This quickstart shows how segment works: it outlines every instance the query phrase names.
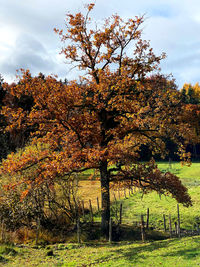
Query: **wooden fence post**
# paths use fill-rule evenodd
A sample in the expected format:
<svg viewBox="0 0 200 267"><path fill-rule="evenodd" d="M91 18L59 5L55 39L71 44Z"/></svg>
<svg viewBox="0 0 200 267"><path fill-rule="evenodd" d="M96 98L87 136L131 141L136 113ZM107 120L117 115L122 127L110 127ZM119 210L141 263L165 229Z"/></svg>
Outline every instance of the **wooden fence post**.
<svg viewBox="0 0 200 267"><path fill-rule="evenodd" d="M177 203L177 211L178 219L177 232L179 239L180 237L180 215L179 210L179 206Z"/></svg>
<svg viewBox="0 0 200 267"><path fill-rule="evenodd" d="M145 233L144 220L143 215L141 215L141 236L143 243L145 240Z"/></svg>
<svg viewBox="0 0 200 267"><path fill-rule="evenodd" d="M131 185L131 194L133 194L133 187Z"/></svg>
<svg viewBox="0 0 200 267"><path fill-rule="evenodd" d="M82 202L82 212L83 218L85 216L84 205L84 200L82 200L81 204Z"/></svg>
<svg viewBox="0 0 200 267"><path fill-rule="evenodd" d="M124 197L127 198L126 195L126 189L124 187Z"/></svg>
<svg viewBox="0 0 200 267"><path fill-rule="evenodd" d="M119 220L119 224L123 223L122 222L122 203L120 203L120 207Z"/></svg>
<svg viewBox="0 0 200 267"><path fill-rule="evenodd" d="M100 208L99 207L99 200L97 196L97 209L99 213Z"/></svg>
<svg viewBox="0 0 200 267"><path fill-rule="evenodd" d="M149 225L149 208L147 208L147 218L146 225L146 229L148 229Z"/></svg>
<svg viewBox="0 0 200 267"><path fill-rule="evenodd" d="M178 233L177 228L177 222L175 222L175 235L177 236Z"/></svg>
<svg viewBox="0 0 200 267"><path fill-rule="evenodd" d="M1 240L3 244L5 241L5 226L4 219L2 219L1 228Z"/></svg>
<svg viewBox="0 0 200 267"><path fill-rule="evenodd" d="M89 200L90 211L91 219L91 223L93 223L94 222L93 217L93 212L91 200Z"/></svg>
<svg viewBox="0 0 200 267"><path fill-rule="evenodd" d="M109 225L109 242L112 242L112 219L110 216Z"/></svg>
<svg viewBox="0 0 200 267"><path fill-rule="evenodd" d="M37 223L36 236L36 246L38 244L40 231L40 219L38 215L37 219Z"/></svg>
<svg viewBox="0 0 200 267"><path fill-rule="evenodd" d="M80 219L78 215L77 222L77 242L80 243L81 243L80 234L81 230L80 232Z"/></svg>
<svg viewBox="0 0 200 267"><path fill-rule="evenodd" d="M163 218L164 228L165 233L166 231L166 221L165 214L163 214Z"/></svg>
<svg viewBox="0 0 200 267"><path fill-rule="evenodd" d="M199 224L197 223L196 229L197 227L197 232L199 235Z"/></svg>
<svg viewBox="0 0 200 267"><path fill-rule="evenodd" d="M170 236L172 239L172 226L171 219L171 215L169 215L169 228Z"/></svg>
<svg viewBox="0 0 200 267"><path fill-rule="evenodd" d="M115 203L116 202L117 202L116 196L114 191L113 193Z"/></svg>

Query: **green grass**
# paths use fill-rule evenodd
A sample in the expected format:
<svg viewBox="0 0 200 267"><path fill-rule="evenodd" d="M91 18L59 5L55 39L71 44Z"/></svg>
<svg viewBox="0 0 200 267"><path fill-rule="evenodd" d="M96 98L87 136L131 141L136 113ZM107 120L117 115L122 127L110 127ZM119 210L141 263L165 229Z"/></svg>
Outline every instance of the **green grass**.
<svg viewBox="0 0 200 267"><path fill-rule="evenodd" d="M161 241L141 243L141 242L113 244L98 243L77 245L75 244L61 244L49 246L45 248L33 248L29 247L21 248L15 248L17 252L16 256L2 255L5 260L3 266L79 266L124 266L128 267L137 266L187 266L187 267L200 265L200 237L187 237L189 238L175 239L170 239ZM47 256L49 251L53 251L53 256Z"/></svg>
<svg viewBox="0 0 200 267"><path fill-rule="evenodd" d="M122 202L124 210L123 215L124 219L122 220L126 223L134 223L140 220L140 214L146 215L147 207L150 211L150 224L151 226L159 229L163 229L163 217L164 213L168 220L168 215L171 214L172 222L177 221L177 204L175 200L169 197L163 197L165 196L160 197L157 193L153 192L142 197L142 193L138 193ZM188 191L192 195L193 206L189 208L183 207L183 205L179 205L180 214L181 222L181 228L191 229L200 223L200 197L199 199L200 187L196 188L192 188Z"/></svg>
<svg viewBox="0 0 200 267"><path fill-rule="evenodd" d="M165 162L159 162L158 164L158 168L164 172L165 171L169 171L173 173L179 177L183 182L186 186L193 186L200 185L200 163L196 162L191 164L193 165L189 166L181 166L181 163L177 162L172 162L170 166L169 163Z"/></svg>
<svg viewBox="0 0 200 267"><path fill-rule="evenodd" d="M150 224L151 226L159 229L163 229L163 215L164 213L168 221L168 215L171 214L173 225L176 220L177 222L177 202L170 197L160 196L155 192L150 193L142 196L142 192L138 192L131 197L123 201L124 213L124 223L134 223L140 220L141 214L145 215L148 207L150 211ZM169 168L169 164L164 162L158 163L158 167L164 172L168 171L172 172L181 178L183 182L188 188L189 193L191 196L193 203L192 207L187 208L180 204L179 205L181 220L181 227L183 228L190 229L195 228L199 224L200 226L200 163L193 163L190 167L184 166L182 167L180 163L172 163L171 168Z"/></svg>
<svg viewBox="0 0 200 267"><path fill-rule="evenodd" d="M167 228L168 226L168 219L169 213L171 216L174 228L174 224L177 220L177 202L170 197L160 196L155 192L150 193L142 196L142 192L138 192L124 200L122 199L115 205L113 202L113 214L114 218L116 207L119 211L119 203L123 200L123 223L134 225L135 223L140 221L141 214L145 215L148 207L150 211L150 226L159 229L163 229L163 215L165 214L167 222ZM193 163L190 167L186 166L181 166L180 162L174 162L169 166L169 162L159 162L158 165L159 169L164 172L170 171L180 177L185 186L187 187L190 194L193 202L193 206L188 208L185 207L181 204L179 204L181 223L181 227L186 229L190 229L196 228L198 223L200 229L200 163ZM97 213L95 216L95 221L100 221L100 217ZM114 200L111 192L111 200ZM93 202L96 203L95 196ZM87 192L88 197L89 196L90 192ZM94 192L96 197L96 190L95 192ZM123 193L121 191L121 196ZM115 195L118 197L118 194ZM94 185L92 185L94 189Z"/></svg>

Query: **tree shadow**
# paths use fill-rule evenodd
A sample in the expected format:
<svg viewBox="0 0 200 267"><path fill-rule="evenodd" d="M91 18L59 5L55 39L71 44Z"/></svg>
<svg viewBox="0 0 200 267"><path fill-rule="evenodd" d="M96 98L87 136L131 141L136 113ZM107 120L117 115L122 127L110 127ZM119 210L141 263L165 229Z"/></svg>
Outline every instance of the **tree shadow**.
<svg viewBox="0 0 200 267"><path fill-rule="evenodd" d="M96 247L105 247L109 248L114 246L116 248L109 250L109 255L102 256L94 261L93 260L93 264L105 263L111 259L112 257L112 260L119 260L124 258L129 261L130 261L131 264L136 263L140 263L141 259L143 260L149 256L145 256L141 254L144 252L152 252L157 249L166 247L171 243L175 242L175 240L169 240L166 242L163 241L150 243L135 242L135 244L138 244L138 247L133 247L127 248L128 245L134 244L133 242L115 243L108 244L102 243L95 244ZM90 246L94 247L94 243L87 243L87 246ZM118 250L117 247L120 246Z"/></svg>
<svg viewBox="0 0 200 267"><path fill-rule="evenodd" d="M174 243L177 243L177 239L172 239L168 240L150 243L145 244L145 243L141 244L141 246L137 247L130 247L130 249L125 249L121 248L116 250L111 250L111 254L112 253L116 254L116 258L124 258L132 263L137 263L144 262L144 260L150 257L154 258L158 256L159 255L154 255L153 252L159 249L168 248L170 248L171 245L172 247ZM192 248L185 247L175 249L173 252L166 252L165 254L164 250L159 256L164 258L169 257L181 257L185 259L186 260L190 260L195 258L200 255L199 238L195 239L197 240L193 239L194 243L196 243L194 247ZM152 252L151 256L146 255L145 257L144 253L146 252Z"/></svg>

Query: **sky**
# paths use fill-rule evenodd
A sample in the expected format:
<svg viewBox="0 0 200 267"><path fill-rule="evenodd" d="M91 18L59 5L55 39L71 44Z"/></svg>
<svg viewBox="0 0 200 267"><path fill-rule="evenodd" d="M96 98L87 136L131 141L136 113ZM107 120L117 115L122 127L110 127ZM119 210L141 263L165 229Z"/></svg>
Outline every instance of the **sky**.
<svg viewBox="0 0 200 267"><path fill-rule="evenodd" d="M83 5L92 1L80 0L0 0L0 73L6 82L11 82L16 80L16 70L21 68L30 70L33 75L37 75L40 71L46 75L55 74L60 78L74 79L78 72L71 70L70 66L66 64L63 56L59 54L63 45L53 30L55 27L60 29L65 27L65 16L67 12L74 13L83 11ZM167 58L161 62L162 73L167 74L171 73L176 80L178 87L181 88L185 82L193 84L200 81L200 0L122 0L95 0L95 8L92 12L93 17L97 22L116 13L125 19L145 14L146 19L143 26L143 38L149 40L157 56L162 52L166 52Z"/></svg>

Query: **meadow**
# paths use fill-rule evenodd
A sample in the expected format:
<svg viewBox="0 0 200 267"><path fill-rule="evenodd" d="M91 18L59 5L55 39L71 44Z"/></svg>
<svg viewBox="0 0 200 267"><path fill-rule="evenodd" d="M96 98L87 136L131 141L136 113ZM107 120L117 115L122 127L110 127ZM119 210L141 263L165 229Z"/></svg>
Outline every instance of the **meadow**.
<svg viewBox="0 0 200 267"><path fill-rule="evenodd" d="M32 243L23 245L10 245L2 244L0 247L0 266L97 266L192 266L200 266L200 236L183 237L180 239L176 238L154 241L148 239L144 242L137 240L127 240L109 243L103 240L90 242L82 237L82 244L77 244L75 239L68 242L56 244L42 244L36 245ZM113 204L113 209L119 206L119 203L123 202L123 214L122 227L129 226L130 229L134 229L135 224L139 219L141 214L145 215L148 207L150 211L150 227L157 229L161 233L163 233L163 215L164 213L168 224L168 215L171 215L173 224L177 219L177 205L176 201L169 197L161 197L155 192L142 196L141 191L136 191L125 199L121 191L121 198L115 203L112 190L111 192ZM172 163L160 162L158 165L163 172L170 171L179 176L188 189L193 201L193 206L188 208L179 205L180 209L181 228L190 230L195 229L200 223L200 163L194 163L189 167L185 166L183 167L178 163ZM84 199L86 204L90 198L95 208L97 195L100 199L100 192L99 181L90 180L92 181L80 181L79 194ZM97 213L94 220L97 222L101 219Z"/></svg>
<svg viewBox="0 0 200 267"><path fill-rule="evenodd" d="M159 241L141 243L137 241L133 242L124 242L108 244L109 243L94 243L90 244L88 243L79 245L70 243L66 244L59 244L42 247L33 247L29 246L21 247L14 247L2 246L0 249L0 266L19 266L17 267L25 266L61 266L65 267L96 266L124 266L128 267L139 266L173 266L192 267L200 265L200 237L186 237L188 238L176 239L170 239Z"/></svg>
<svg viewBox="0 0 200 267"><path fill-rule="evenodd" d="M141 214L146 216L147 208L149 208L150 216L150 225L155 228L159 229L163 229L163 215L165 215L167 220L170 213L173 224L177 219L177 202L169 196L160 196L155 191L145 195L140 191L136 189L130 197L127 189L126 198L124 196L124 189L120 193L120 199L118 192L111 191L111 200L113 204L113 216L116 209L119 209L119 204L123 202L123 223L130 224L134 224L140 220ZM193 206L189 208L185 207L181 204L179 204L181 227L185 229L195 229L200 223L200 163L194 163L190 166L182 166L179 162L175 162L169 165L169 162L158 162L158 168L164 172L170 171L180 177L183 183L187 187L193 202ZM89 200L91 200L93 208L97 209L97 196L101 202L100 193L100 182L93 180L82 180L79 185L79 194L85 202L85 206L89 208ZM100 221L100 217L96 216L96 221ZM115 196L117 199L117 203L115 203Z"/></svg>

